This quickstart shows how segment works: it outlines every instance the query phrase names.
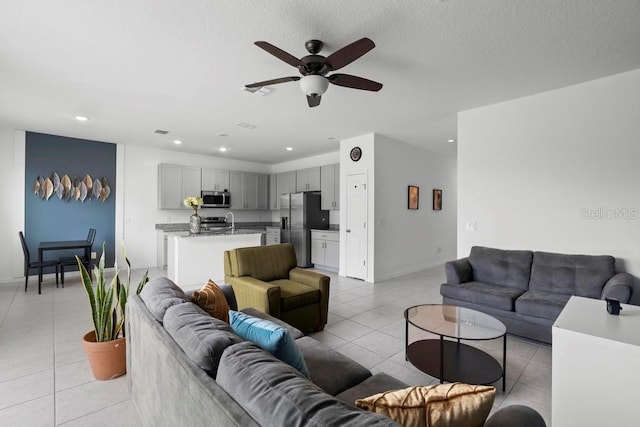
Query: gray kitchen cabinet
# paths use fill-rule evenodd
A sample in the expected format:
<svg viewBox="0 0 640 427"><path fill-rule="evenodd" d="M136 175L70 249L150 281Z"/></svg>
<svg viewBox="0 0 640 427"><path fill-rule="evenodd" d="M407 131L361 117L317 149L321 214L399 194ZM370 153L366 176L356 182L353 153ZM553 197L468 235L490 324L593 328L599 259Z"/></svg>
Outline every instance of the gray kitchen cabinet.
<svg viewBox="0 0 640 427"><path fill-rule="evenodd" d="M230 176L229 190L231 194L231 205L230 209L241 210L268 210L269 184L269 179L268 175L249 172L231 171Z"/></svg>
<svg viewBox="0 0 640 427"><path fill-rule="evenodd" d="M270 176L266 174L258 174L258 210L269 210L270 208L269 202L270 190L269 188L270 184Z"/></svg>
<svg viewBox="0 0 640 427"><path fill-rule="evenodd" d="M269 177L269 210L279 210L279 194L277 190L277 174L270 174Z"/></svg>
<svg viewBox="0 0 640 427"><path fill-rule="evenodd" d="M278 173L276 178L277 184L277 210L281 209L280 208L280 195L287 193L292 193L296 192L296 171L290 171L286 172Z"/></svg>
<svg viewBox="0 0 640 427"><path fill-rule="evenodd" d="M230 209L235 210L239 210L244 209L245 204L244 189L244 181L245 173L240 171L230 171L230 176L229 189L231 201Z"/></svg>
<svg viewBox="0 0 640 427"><path fill-rule="evenodd" d="M188 209L183 205L184 198L191 196L200 195L201 189L201 168L171 164L158 164L158 209Z"/></svg>
<svg viewBox="0 0 640 427"><path fill-rule="evenodd" d="M337 271L339 267L339 232L335 231L321 230L311 230L311 261L315 268L323 268L335 271Z"/></svg>
<svg viewBox="0 0 640 427"><path fill-rule="evenodd" d="M339 210L340 186L339 164L329 164L321 167L321 209L326 210Z"/></svg>
<svg viewBox="0 0 640 427"><path fill-rule="evenodd" d="M296 171L296 191L300 192L303 191L320 191L320 176L321 174L320 167L309 168L303 169Z"/></svg>
<svg viewBox="0 0 640 427"><path fill-rule="evenodd" d="M266 245L271 245L280 244L281 241L280 238L281 231L279 227L266 227Z"/></svg>
<svg viewBox="0 0 640 427"><path fill-rule="evenodd" d="M229 188L230 173L229 170L224 169L204 168L203 167L201 176L202 186L202 191L222 191Z"/></svg>
<svg viewBox="0 0 640 427"><path fill-rule="evenodd" d="M244 190L245 200L244 209L253 210L257 210L259 204L258 200L259 192L258 190L259 184L258 174L256 173L245 172L244 183Z"/></svg>
<svg viewBox="0 0 640 427"><path fill-rule="evenodd" d="M182 171L182 176L183 196L181 202L188 196L201 196L201 168L197 167L183 166ZM190 208L185 208L183 204L183 208L190 209Z"/></svg>

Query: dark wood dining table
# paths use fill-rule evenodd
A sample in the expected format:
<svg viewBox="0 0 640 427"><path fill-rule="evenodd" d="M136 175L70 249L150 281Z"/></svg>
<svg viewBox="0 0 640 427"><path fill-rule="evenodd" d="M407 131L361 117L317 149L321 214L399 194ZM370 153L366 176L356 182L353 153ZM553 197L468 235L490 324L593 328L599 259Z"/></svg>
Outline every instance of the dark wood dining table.
<svg viewBox="0 0 640 427"><path fill-rule="evenodd" d="M57 251L75 249L83 249L84 253L85 259L90 260L91 258L91 253L92 243L87 240L68 240L64 241L49 241L41 242L38 246L38 261L43 262L43 255L45 251ZM39 277L42 278L42 266L39 269ZM39 294L40 292L40 284L39 286Z"/></svg>

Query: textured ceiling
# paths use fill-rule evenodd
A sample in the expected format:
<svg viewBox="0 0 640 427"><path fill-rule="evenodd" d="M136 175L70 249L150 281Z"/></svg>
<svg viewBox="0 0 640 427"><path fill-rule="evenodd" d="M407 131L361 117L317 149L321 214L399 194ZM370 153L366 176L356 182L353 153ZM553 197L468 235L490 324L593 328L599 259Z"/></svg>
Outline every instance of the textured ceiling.
<svg viewBox="0 0 640 427"><path fill-rule="evenodd" d="M446 139L457 137L455 112L640 68L640 0L402 0L247 1L193 0L0 0L0 121L16 128L81 138L218 155L219 146L229 147L226 157L268 163L274 163L337 150L340 139L376 132L441 153L456 150ZM324 56L366 35L376 43L376 48L339 72L359 75L385 84L378 94L331 85L318 108L309 109L297 82L274 85L272 94L261 98L241 90L245 83L298 74L295 69L252 44L263 39L298 57L305 56L304 42L314 37L325 42ZM72 118L78 113L92 118L81 124ZM240 122L256 125L255 130L236 126ZM153 134L155 128L171 131L165 136ZM185 141L179 148L171 143L175 138Z"/></svg>

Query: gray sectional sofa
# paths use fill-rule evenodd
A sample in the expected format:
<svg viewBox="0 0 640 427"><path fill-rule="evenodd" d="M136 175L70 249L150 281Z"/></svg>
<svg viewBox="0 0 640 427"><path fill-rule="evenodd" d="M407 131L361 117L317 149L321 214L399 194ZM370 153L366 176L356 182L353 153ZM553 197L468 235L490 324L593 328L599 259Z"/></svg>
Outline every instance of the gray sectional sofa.
<svg viewBox="0 0 640 427"><path fill-rule="evenodd" d="M632 295L633 277L626 273L615 273L615 258L610 256L572 255L522 250L506 250L474 246L468 257L445 263L447 283L441 285L440 291L443 298L443 303L467 307L493 315L505 324L509 333L545 342L551 344L551 327L554 322L572 295L593 298L614 298L626 304Z"/></svg>
<svg viewBox="0 0 640 427"><path fill-rule="evenodd" d="M234 334L228 324L212 317L189 300L189 296L167 278L158 278L149 282L139 296L130 296L127 305L127 371L132 401L144 426L155 426L398 426L395 422L383 416L353 407L355 400L384 391L403 388L407 385L383 373L373 375L366 368L279 320L253 309L241 310L248 314L273 321L288 329L301 351L310 375L310 379L258 347ZM526 407L512 406L497 411L486 423L492 427L545 425L538 413ZM232 310L236 307L233 289L222 286Z"/></svg>

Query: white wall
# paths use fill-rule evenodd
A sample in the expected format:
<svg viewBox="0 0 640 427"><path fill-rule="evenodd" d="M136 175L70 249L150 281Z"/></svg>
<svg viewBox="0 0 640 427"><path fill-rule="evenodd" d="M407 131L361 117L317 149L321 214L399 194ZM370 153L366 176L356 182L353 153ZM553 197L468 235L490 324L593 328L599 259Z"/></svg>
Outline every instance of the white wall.
<svg viewBox="0 0 640 427"><path fill-rule="evenodd" d="M364 135L347 139L341 141L340 148L340 224L347 224L347 194L346 185L348 175L363 173L367 176L367 186L369 190L367 198L368 210L368 225L375 223L375 191L374 170L375 166L374 145L374 133ZM364 279L369 282L373 282L375 278L374 266L375 252L375 235L373 227L368 227L367 240L368 238L367 271L367 277ZM340 227L340 264L339 275L346 276L346 231L345 227ZM362 151L362 156L359 161L353 162L350 158L350 150L356 146L360 147Z"/></svg>
<svg viewBox="0 0 640 427"><path fill-rule="evenodd" d="M375 239L378 243L375 248L375 281L383 280L434 266L456 257L456 218L457 208L456 185L456 157L430 152L402 142L380 135L375 135L375 192L377 202L375 208ZM408 185L415 185L419 187L419 210L408 210ZM441 189L443 193L443 209L437 212L432 209L432 189Z"/></svg>
<svg viewBox="0 0 640 427"><path fill-rule="evenodd" d="M458 256L467 256L472 244L512 249L518 248L580 254L610 254L618 258L618 268L640 276L640 200L638 163L640 158L640 69L617 75L553 91L460 113L458 117ZM477 222L477 231L466 231L467 221ZM636 286L635 301L640 301L640 292Z"/></svg>
<svg viewBox="0 0 640 427"><path fill-rule="evenodd" d="M341 224L346 224L347 206L346 189L347 175L366 172L368 187L368 265L366 282L377 282L437 265L456 256L456 220L457 208L456 185L456 160L454 156L433 153L379 134L369 134L341 141L341 164ZM420 202L418 210L407 210L407 194L409 185L420 186ZM340 256L340 275L346 275L346 232L341 227ZM443 211L432 211L432 189L443 189ZM363 154L358 162L350 161L349 152L355 146L361 147Z"/></svg>
<svg viewBox="0 0 640 427"><path fill-rule="evenodd" d="M18 231L24 231L24 181L25 165L24 161L25 133L21 131L16 131L10 126L0 122L0 180L3 184L4 192L1 203L0 216L0 240L7 248L0 257L0 282L5 282L23 275L23 254L18 235Z"/></svg>

